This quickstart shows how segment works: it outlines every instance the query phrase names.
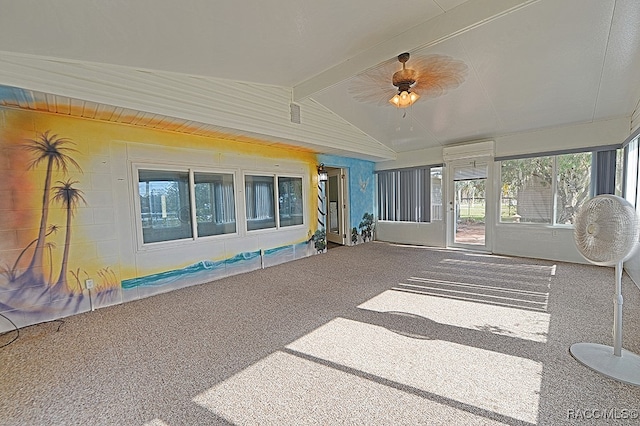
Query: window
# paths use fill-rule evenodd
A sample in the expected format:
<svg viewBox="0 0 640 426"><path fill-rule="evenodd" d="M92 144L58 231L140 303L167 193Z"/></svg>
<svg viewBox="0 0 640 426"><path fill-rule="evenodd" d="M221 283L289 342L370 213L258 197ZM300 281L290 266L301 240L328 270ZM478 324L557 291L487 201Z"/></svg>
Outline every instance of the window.
<svg viewBox="0 0 640 426"><path fill-rule="evenodd" d="M626 154L625 177L625 185L624 198L637 208L638 208L637 201L638 168L639 153L638 144L638 137L629 143L625 148Z"/></svg>
<svg viewBox="0 0 640 426"><path fill-rule="evenodd" d="M228 174L194 173L195 198L196 214L198 237L224 234L236 232L235 200L234 195L233 175Z"/></svg>
<svg viewBox="0 0 640 426"><path fill-rule="evenodd" d="M443 219L442 189L442 167L432 167L431 170L431 221L438 221Z"/></svg>
<svg viewBox="0 0 640 426"><path fill-rule="evenodd" d="M138 188L142 229L143 244L184 239L190 239L236 232L234 181L232 174L195 172L190 171L150 170L138 169ZM197 225L194 235L192 220L194 211ZM192 192L194 201L190 201ZM190 183L193 178L193 187Z"/></svg>
<svg viewBox="0 0 640 426"><path fill-rule="evenodd" d="M269 228L276 228L275 211L275 203L274 180L274 176L257 176L247 175L245 178L245 202L246 210L247 230L253 230Z"/></svg>
<svg viewBox="0 0 640 426"><path fill-rule="evenodd" d="M618 149L616 157L616 164L615 187L615 195L623 197L624 167L624 149Z"/></svg>
<svg viewBox="0 0 640 426"><path fill-rule="evenodd" d="M431 194L440 192L439 200L441 212L441 168L420 167L422 168L390 170L378 173L378 220L395 221L426 222L431 221ZM439 176L439 184L431 185L432 170L435 177Z"/></svg>
<svg viewBox="0 0 640 426"><path fill-rule="evenodd" d="M145 170L139 170L139 181L138 185L140 202L143 237L144 243L148 243L188 238L192 238L191 215L189 188L189 173L177 171Z"/></svg>
<svg viewBox="0 0 640 426"><path fill-rule="evenodd" d="M592 163L595 157L591 152L567 154L518 159L501 160L501 209L500 218L501 222L520 223L564 224L573 224L575 215L580 208L592 196Z"/></svg>
<svg viewBox="0 0 640 426"><path fill-rule="evenodd" d="M245 203L247 226L248 231L254 230L302 225L304 221L303 188L303 181L301 177L245 175ZM275 199L277 201L277 215ZM277 180L277 189L274 185Z"/></svg>
<svg viewBox="0 0 640 426"><path fill-rule="evenodd" d="M283 227L303 224L303 207L302 184L302 178L290 177L278 177L279 220L279 225Z"/></svg>
<svg viewBox="0 0 640 426"><path fill-rule="evenodd" d="M537 157L532 158L501 161L501 222L538 223L551 223L552 195L552 157Z"/></svg>
<svg viewBox="0 0 640 426"><path fill-rule="evenodd" d="M167 170L138 168L137 172L138 176L138 191L143 244L234 234L238 232L236 206L234 173L227 173L186 170ZM247 231L304 225L303 177L287 176L245 175L245 210Z"/></svg>
<svg viewBox="0 0 640 426"><path fill-rule="evenodd" d="M560 224L574 224L575 215L583 205L587 201L591 198L591 180L592 172L591 168L593 155L589 152L584 153L567 154L556 156L557 177L556 206L556 212L555 223Z"/></svg>

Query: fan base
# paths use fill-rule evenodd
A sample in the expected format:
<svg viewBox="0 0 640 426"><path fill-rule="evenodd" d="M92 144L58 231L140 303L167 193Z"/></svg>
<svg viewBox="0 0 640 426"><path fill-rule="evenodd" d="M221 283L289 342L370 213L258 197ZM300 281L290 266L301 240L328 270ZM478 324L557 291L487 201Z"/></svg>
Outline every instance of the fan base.
<svg viewBox="0 0 640 426"><path fill-rule="evenodd" d="M577 343L570 346L570 352L575 359L584 365L608 377L631 385L640 386L640 356L624 349L621 350L621 356L614 356L614 347L593 343Z"/></svg>

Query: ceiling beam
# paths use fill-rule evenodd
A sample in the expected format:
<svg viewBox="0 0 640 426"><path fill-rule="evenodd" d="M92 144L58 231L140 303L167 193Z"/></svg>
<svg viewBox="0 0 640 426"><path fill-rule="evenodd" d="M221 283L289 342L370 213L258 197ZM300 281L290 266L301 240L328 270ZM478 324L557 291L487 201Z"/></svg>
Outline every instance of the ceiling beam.
<svg viewBox="0 0 640 426"><path fill-rule="evenodd" d="M381 63L393 58L401 53L435 45L441 42L533 3L539 0L468 0L463 4L409 29L395 37L368 49L340 64L328 69L313 77L298 84L293 87L293 101L298 102Z"/></svg>

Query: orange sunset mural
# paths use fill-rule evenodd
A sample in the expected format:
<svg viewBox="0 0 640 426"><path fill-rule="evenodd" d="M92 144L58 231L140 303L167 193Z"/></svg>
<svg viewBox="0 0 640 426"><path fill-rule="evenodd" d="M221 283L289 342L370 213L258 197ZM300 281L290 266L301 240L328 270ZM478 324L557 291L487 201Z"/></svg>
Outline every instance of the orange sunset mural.
<svg viewBox="0 0 640 426"><path fill-rule="evenodd" d="M70 250L72 246L73 220L78 206L87 204L78 181L67 176L71 168L82 175L82 168L73 157L78 152L73 141L46 130L35 138L20 141L15 148L7 150L9 163L22 165L35 176L44 178L40 185L27 179L28 175L18 173L14 179L9 179L9 190L16 195L12 199L14 205L3 209L3 222L11 224L14 229L21 230L31 228L29 222L35 219L34 214L19 214L29 210L28 200L19 194L35 194L37 188L41 188L37 236L22 247L14 261L4 261L0 271L6 280L5 286L12 291L5 292L6 297L0 301L0 308L4 311L19 311L43 314L45 319L60 313L73 313L79 310L86 297L82 283L83 276L89 276L80 266L70 270ZM98 283L94 289L94 296L98 303L111 291L119 287L119 282L108 266L95 271ZM58 233L63 233L63 239L56 238ZM59 225L60 213L65 217Z"/></svg>
<svg viewBox="0 0 640 426"><path fill-rule="evenodd" d="M0 332L122 303L321 253L326 250L324 187L317 179L317 166L323 162L349 171L351 179L349 201L349 236L352 244L371 240L374 197L372 162L319 154L279 142L225 135L211 131L200 135L182 133L179 128L155 129L163 119L136 124L106 122L99 108L50 112L34 98L22 105L9 104L2 99L29 98L30 91L0 85L0 178L4 182L0 212ZM264 193L281 195L267 197L276 218L257 211L255 203L264 202ZM165 228L184 229L180 237L162 237ZM148 226L157 226L154 238ZM182 123L183 132L193 123ZM295 216L284 218L284 209Z"/></svg>

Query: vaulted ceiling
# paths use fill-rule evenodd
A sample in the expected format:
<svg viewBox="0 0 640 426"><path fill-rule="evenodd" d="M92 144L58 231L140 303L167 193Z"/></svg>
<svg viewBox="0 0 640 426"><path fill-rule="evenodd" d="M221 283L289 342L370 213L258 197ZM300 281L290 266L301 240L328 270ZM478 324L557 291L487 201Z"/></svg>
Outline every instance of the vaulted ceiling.
<svg viewBox="0 0 640 426"><path fill-rule="evenodd" d="M399 3L380 0L326 1L293 0L228 2L201 0L68 0L52 2L0 0L0 104L199 134L258 139L271 143L284 143L322 152L378 160L392 159L399 153L539 129L631 116L638 107L640 89L640 4L635 0L408 0ZM461 84L434 98L424 96L407 109L356 100L354 93L362 82L359 73L401 68L395 57L406 50L414 58L442 54L463 62L468 70ZM291 121L291 103L300 107L300 124ZM387 90L394 91L389 74Z"/></svg>

